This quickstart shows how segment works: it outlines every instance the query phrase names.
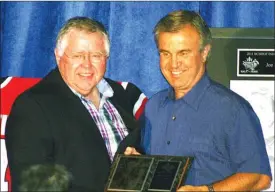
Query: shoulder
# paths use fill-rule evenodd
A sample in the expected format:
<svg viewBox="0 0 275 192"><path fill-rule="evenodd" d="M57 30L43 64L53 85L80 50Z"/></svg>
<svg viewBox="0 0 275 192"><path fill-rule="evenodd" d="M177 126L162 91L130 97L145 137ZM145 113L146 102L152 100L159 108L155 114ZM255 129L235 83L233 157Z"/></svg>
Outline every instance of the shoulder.
<svg viewBox="0 0 275 192"><path fill-rule="evenodd" d="M221 119L222 121L226 120L233 123L241 119L258 119L256 114L251 105L247 100L238 94L226 87L218 83L213 81L211 83L203 97L203 100L200 106L201 106L201 110L205 113L210 116L214 114L216 118Z"/></svg>
<svg viewBox="0 0 275 192"><path fill-rule="evenodd" d="M160 91L159 91L151 96L148 101L148 103L153 103L151 104L156 103L157 103L166 99L168 96L169 89L167 88L168 89L164 89Z"/></svg>
<svg viewBox="0 0 275 192"><path fill-rule="evenodd" d="M228 106L230 108L234 107L235 108L251 107L248 101L244 98L235 92L221 84L214 81L211 81L211 85L209 88L207 96L212 98L213 101L218 102L216 103L220 105L220 107L224 106Z"/></svg>
<svg viewBox="0 0 275 192"><path fill-rule="evenodd" d="M45 107L49 107L51 106L47 104L53 103L57 103L61 100L59 99L61 98L65 99L62 96L70 94L70 91L63 91L65 90L69 90L65 83L62 79L60 75L57 71L58 70L52 70L51 72L47 74L44 78L39 79L36 84L34 84L24 91L17 97L16 102L22 104L28 103L29 106L32 103L36 103L40 105L41 105L43 102ZM30 102L26 102L27 99Z"/></svg>
<svg viewBox="0 0 275 192"><path fill-rule="evenodd" d="M145 107L145 112L146 114L151 113L149 114L154 114L164 102L168 99L168 95L169 89L164 89L152 95L148 100Z"/></svg>

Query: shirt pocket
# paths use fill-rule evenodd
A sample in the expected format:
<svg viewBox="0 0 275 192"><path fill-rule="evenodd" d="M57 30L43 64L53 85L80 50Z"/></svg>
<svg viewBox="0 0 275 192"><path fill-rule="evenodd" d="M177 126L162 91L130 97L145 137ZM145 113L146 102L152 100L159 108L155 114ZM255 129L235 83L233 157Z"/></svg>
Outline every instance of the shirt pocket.
<svg viewBox="0 0 275 192"><path fill-rule="evenodd" d="M216 156L216 154L215 149L211 141L207 138L204 138L199 136L195 138L190 138L190 147L192 151L192 155L196 158L199 164L204 164L204 162L199 162L202 161L212 161L210 160Z"/></svg>

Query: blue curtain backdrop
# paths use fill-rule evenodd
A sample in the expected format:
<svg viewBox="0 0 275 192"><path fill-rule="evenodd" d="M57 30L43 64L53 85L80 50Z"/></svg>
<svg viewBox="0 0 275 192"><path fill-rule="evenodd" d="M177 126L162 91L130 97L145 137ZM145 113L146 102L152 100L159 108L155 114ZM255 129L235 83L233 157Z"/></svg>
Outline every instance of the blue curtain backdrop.
<svg viewBox="0 0 275 192"><path fill-rule="evenodd" d="M159 70L157 50L154 41L152 32L154 27L158 20L169 12L174 10L183 9L194 10L200 13L211 27L242 28L274 28L274 2L194 2L106 2L108 1L100 2L72 2L0 2L1 8L1 77L11 76L30 77L44 77L50 70L56 66L55 62L54 53L55 39L59 30L66 20L74 16L86 16L94 18L102 22L106 27L110 35L111 43L111 52L108 64L106 76L118 80L134 82L137 85L149 96L166 87L167 85Z"/></svg>

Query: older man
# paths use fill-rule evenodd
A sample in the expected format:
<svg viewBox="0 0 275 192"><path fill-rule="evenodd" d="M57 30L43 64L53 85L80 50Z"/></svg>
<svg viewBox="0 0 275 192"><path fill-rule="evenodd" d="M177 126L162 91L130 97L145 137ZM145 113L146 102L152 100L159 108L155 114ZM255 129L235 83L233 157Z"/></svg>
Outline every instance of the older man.
<svg viewBox="0 0 275 192"><path fill-rule="evenodd" d="M108 35L103 25L95 20L83 17L76 17L69 20L59 32L55 50L55 55L58 67L52 71L36 85L22 94L16 99L6 125L6 145L12 180L12 190L16 191L20 185L20 178L23 171L34 165L40 165L50 163L63 165L70 173L73 179L69 190L102 192L108 175L111 162L117 150L124 151L124 146L135 142L134 137L125 137L131 132L137 131L137 122L135 118L135 112L139 109L142 100L147 100L137 87L129 83L119 83L104 77L110 47Z"/></svg>
<svg viewBox="0 0 275 192"><path fill-rule="evenodd" d="M154 95L147 103L145 109L145 123L142 144L147 154L154 154L185 156L194 156L195 160L186 179L186 185L179 188L177 191L258 191L270 187L271 172L260 122L250 104L244 99L220 84L211 80L206 71L206 62L211 49L212 36L208 27L199 14L192 11L180 11L170 13L159 21L154 30L156 43L159 51L160 59L160 68L162 73L171 87ZM128 147L124 154L137 154L136 150Z"/></svg>

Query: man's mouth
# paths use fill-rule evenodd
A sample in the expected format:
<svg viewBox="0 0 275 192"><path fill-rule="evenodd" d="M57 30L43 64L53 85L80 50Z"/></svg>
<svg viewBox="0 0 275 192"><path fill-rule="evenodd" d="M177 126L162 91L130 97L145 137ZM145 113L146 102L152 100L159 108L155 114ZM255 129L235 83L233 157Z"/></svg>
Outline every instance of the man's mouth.
<svg viewBox="0 0 275 192"><path fill-rule="evenodd" d="M85 77L89 77L93 75L90 73L81 73L78 75Z"/></svg>
<svg viewBox="0 0 275 192"><path fill-rule="evenodd" d="M172 75L179 75L184 71L172 71L172 73L171 71Z"/></svg>

